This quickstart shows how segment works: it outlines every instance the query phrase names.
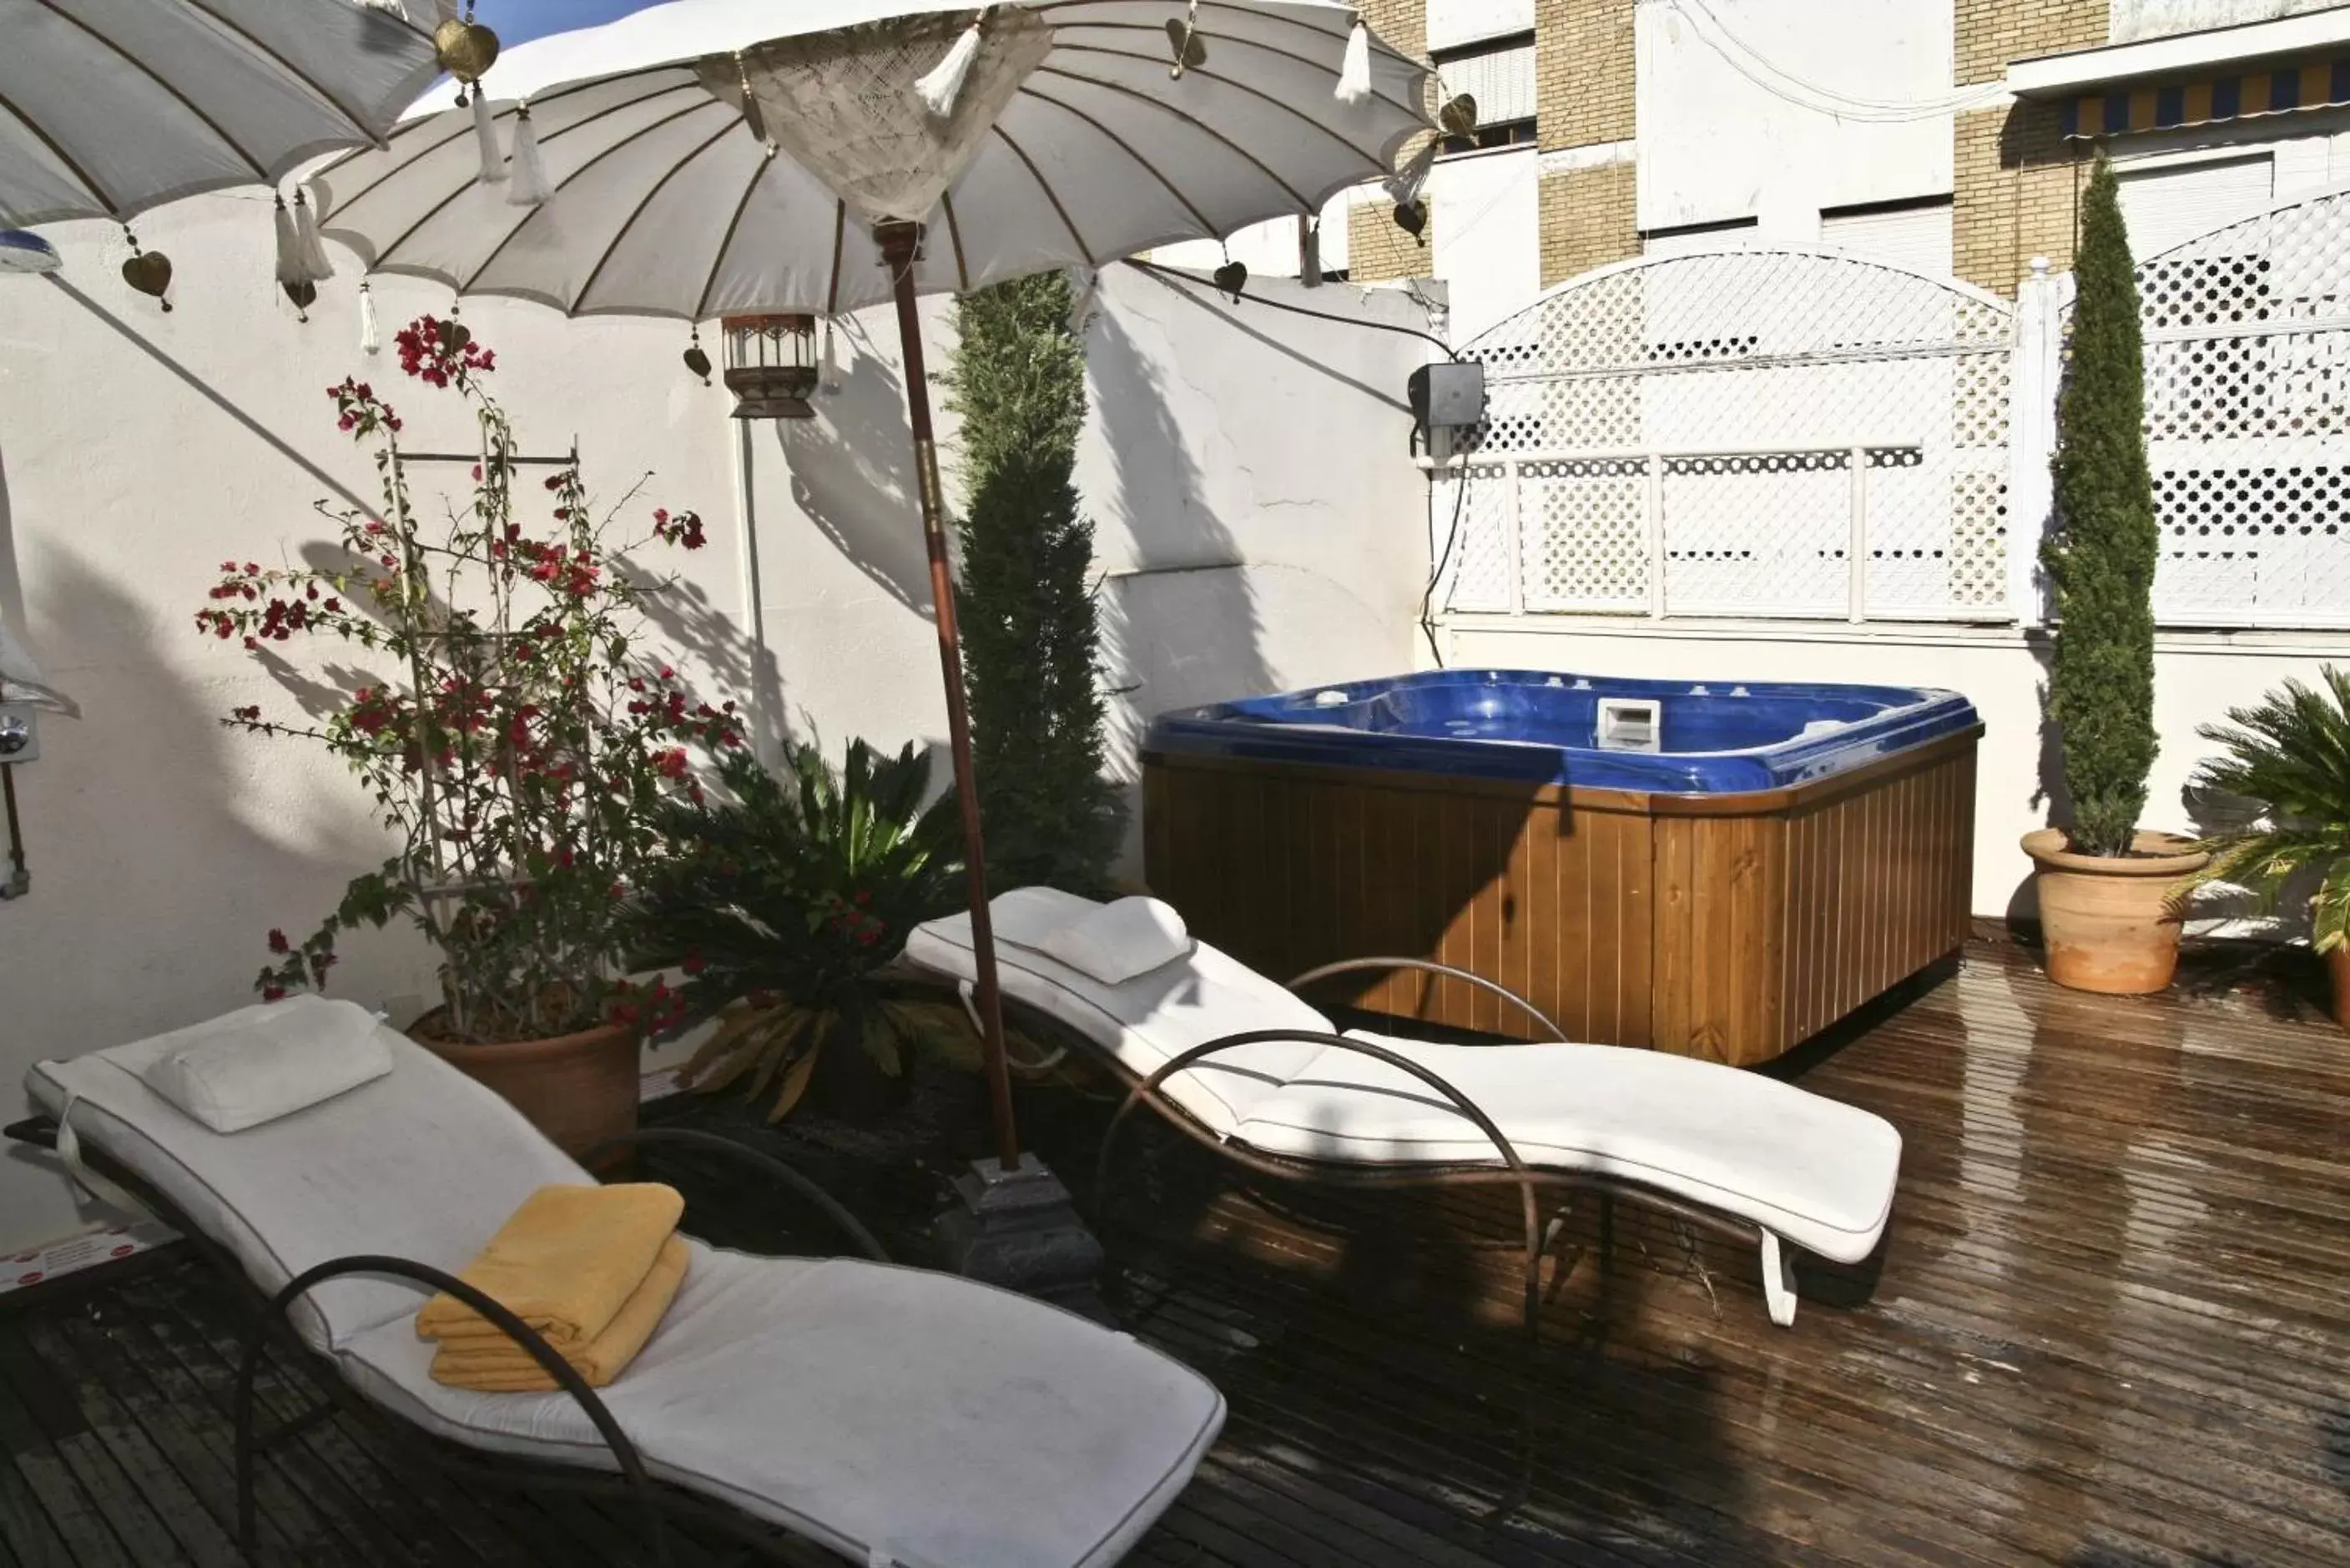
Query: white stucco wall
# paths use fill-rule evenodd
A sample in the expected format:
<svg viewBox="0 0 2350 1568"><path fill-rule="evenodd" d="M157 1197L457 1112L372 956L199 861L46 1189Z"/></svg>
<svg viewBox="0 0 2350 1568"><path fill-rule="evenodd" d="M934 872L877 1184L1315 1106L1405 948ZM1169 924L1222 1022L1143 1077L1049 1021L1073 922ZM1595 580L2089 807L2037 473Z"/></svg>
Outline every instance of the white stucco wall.
<svg viewBox="0 0 2350 1568"><path fill-rule="evenodd" d="M1533 302L1541 291L1539 215L1539 153L1531 146L1462 156L1440 161L1431 171L1426 193L1430 211L1432 275L1446 281L1450 290L1452 343L1462 344Z"/></svg>
<svg viewBox="0 0 2350 1568"><path fill-rule="evenodd" d="M2342 0L2111 0L2108 9L2108 34L2112 43L2121 44L2190 31L2268 20L2339 5Z"/></svg>
<svg viewBox="0 0 2350 1568"><path fill-rule="evenodd" d="M1429 0L1426 8L1426 48L1438 51L1483 40L1533 30L1536 26L1534 0Z"/></svg>
<svg viewBox="0 0 2350 1568"><path fill-rule="evenodd" d="M372 467L334 428L325 387L353 371L397 389L411 447L465 441L450 402L359 353L349 277L333 281L306 327L275 296L266 202L220 196L182 203L141 221L140 240L176 262L176 309L167 316L119 282L120 234L95 225L56 229L68 290L38 279L0 278L0 604L86 716L44 722L41 759L18 774L34 890L0 907L0 1107L13 1111L29 1062L109 1045L244 1003L271 925L302 929L385 846L351 781L318 755L224 731L216 716L243 702L290 709L288 691L241 650L197 637L191 618L224 558L275 560L329 534L308 506L322 494L374 495ZM1390 671L1409 663L1409 609L1420 587L1424 490L1408 462L1401 387L1426 346L1410 337L1203 302L1122 267L1109 274L1089 342L1096 402L1079 467L1107 571L1105 618L1121 746L1159 706ZM944 733L891 326L877 316L844 333L844 374L810 424L743 426L681 367L681 326L612 319L570 323L533 306L488 299L465 305L463 317L500 356L499 383L526 448L559 452L577 437L597 493L613 500L646 470L655 475L642 503L700 510L712 544L691 557L665 634L681 667L707 687L759 700L764 722L890 744ZM47 1165L15 1151L0 1157L0 1251L65 1234L84 1218ZM431 985L425 954L404 936L350 943L341 993L413 1011ZM1313 309L1424 327L1426 311L1404 293L1332 287L1314 291ZM446 309L446 291L396 277L374 285L386 330L419 309ZM757 564L750 570L737 488L738 441L747 461ZM933 370L945 364L944 305L930 307Z"/></svg>
<svg viewBox="0 0 2350 1568"><path fill-rule="evenodd" d="M2018 846L2022 834L2048 824L2044 781L2054 774L2039 708L2047 644L2008 629L1726 626L1663 628L1553 618L1547 624L1511 624L1497 618L1457 618L1443 628L1448 664L1711 682L1747 680L1855 680L1957 690L1972 701L1986 726L1979 755L1972 909L1983 916L2033 916L2029 863ZM2209 748L2195 736L2199 724L2223 720L2227 707L2252 702L2289 676L2314 682L2323 663L2350 659L2350 634L2169 634L2158 639L2156 721L2163 746L2150 781L2147 826L2193 832L2198 808L2186 795L2189 781Z"/></svg>
<svg viewBox="0 0 2350 1568"><path fill-rule="evenodd" d="M1709 10L1762 62L1717 47L1697 19L1670 5L1642 5L1636 15L1637 113L1639 129L1638 223L1645 230L1758 216L1769 239L1815 240L1820 209L1950 192L1953 122L1947 113L1887 123L1835 116L1801 101L1802 92L1773 78L1766 64L1811 86L1879 103L1940 99L1950 94L1953 65L1952 12L1949 0L1848 0L1835 6L1831 26L1813 0L1710 0Z"/></svg>

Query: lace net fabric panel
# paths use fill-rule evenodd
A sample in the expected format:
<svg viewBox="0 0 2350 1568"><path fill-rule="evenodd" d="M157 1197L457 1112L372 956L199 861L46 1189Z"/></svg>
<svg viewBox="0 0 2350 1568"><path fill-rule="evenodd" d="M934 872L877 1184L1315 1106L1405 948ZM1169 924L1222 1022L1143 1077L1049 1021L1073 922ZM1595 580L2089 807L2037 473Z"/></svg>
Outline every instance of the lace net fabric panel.
<svg viewBox="0 0 2350 1568"><path fill-rule="evenodd" d="M775 40L736 55L708 56L695 68L707 91L745 111L756 130L838 194L868 223L892 219L922 220L976 155L983 139L1027 77L1053 48L1050 25L1016 5L993 10L951 113L942 119L926 113L913 84L940 63L972 18L966 12L920 14Z"/></svg>
<svg viewBox="0 0 2350 1568"><path fill-rule="evenodd" d="M1523 603L1530 612L1640 613L1653 607L1653 576L1661 570L1665 614L1840 618L1851 612L1855 450L1862 452L1866 614L1880 618L2003 619L2007 596L2006 479L2012 311L1960 288L1854 258L1791 252L1742 251L1659 259L1602 274L1544 298L1471 346L1488 369L1492 405L1476 449L1483 457L1514 457ZM1649 484L1659 498L1652 527Z"/></svg>
<svg viewBox="0 0 2350 1568"><path fill-rule="evenodd" d="M2325 195L2231 224L2142 263L2137 271L2146 347L2147 437L2162 547L2154 592L2158 620L2179 626L2283 627L2350 625L2350 195Z"/></svg>

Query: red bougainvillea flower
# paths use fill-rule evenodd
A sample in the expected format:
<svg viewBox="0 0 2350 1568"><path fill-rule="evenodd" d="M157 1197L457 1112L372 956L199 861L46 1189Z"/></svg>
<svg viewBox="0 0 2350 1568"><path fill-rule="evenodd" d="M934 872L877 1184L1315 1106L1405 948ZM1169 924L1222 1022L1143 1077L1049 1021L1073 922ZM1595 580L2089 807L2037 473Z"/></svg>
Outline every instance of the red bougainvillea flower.
<svg viewBox="0 0 2350 1568"><path fill-rule="evenodd" d="M269 950L274 953L283 954L290 951L290 944L284 931L278 929L273 929L269 931L267 940Z"/></svg>

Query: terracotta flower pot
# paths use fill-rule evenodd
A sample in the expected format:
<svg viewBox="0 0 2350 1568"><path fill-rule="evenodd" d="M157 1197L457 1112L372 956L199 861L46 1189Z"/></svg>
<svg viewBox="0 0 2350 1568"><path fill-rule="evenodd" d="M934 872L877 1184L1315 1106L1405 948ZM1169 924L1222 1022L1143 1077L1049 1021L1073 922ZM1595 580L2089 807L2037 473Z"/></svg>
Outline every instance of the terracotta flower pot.
<svg viewBox="0 0 2350 1568"><path fill-rule="evenodd" d="M410 1031L412 1039L504 1097L564 1151L577 1158L605 1141L636 1129L640 1071L639 1034L633 1027L611 1023L553 1039L476 1045L432 1038L430 1013Z"/></svg>
<svg viewBox="0 0 2350 1568"><path fill-rule="evenodd" d="M2043 828L2023 836L2022 846L2033 861L2049 977L2073 990L2131 995L2167 989L2175 971L2184 900L2189 877L2208 862L2209 855L2190 848L2191 841L2172 835L2140 831L2127 857L2072 853L2062 830Z"/></svg>
<svg viewBox="0 0 2350 1568"><path fill-rule="evenodd" d="M2324 955L2331 989L2333 1014L2338 1023L2350 1030L2350 944L2334 948Z"/></svg>

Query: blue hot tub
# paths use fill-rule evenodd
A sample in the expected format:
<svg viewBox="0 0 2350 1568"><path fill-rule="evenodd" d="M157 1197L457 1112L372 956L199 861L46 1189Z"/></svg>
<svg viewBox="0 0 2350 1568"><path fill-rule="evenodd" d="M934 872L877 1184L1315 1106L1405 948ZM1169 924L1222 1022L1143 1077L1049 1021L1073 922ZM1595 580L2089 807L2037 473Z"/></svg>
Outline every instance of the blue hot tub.
<svg viewBox="0 0 2350 1568"><path fill-rule="evenodd" d="M1650 680L1534 672L1451 670L1246 699L1163 714L1150 727L1146 749L1156 753L1191 753L1647 792L1731 794L1782 787L1820 779L1971 728L1980 722L1970 702L1955 692L1918 688L1812 683ZM1637 722L1643 711L1654 711L1655 725Z"/></svg>
<svg viewBox="0 0 2350 1568"><path fill-rule="evenodd" d="M1720 680L1692 683L1474 669L1407 675L1170 711L1152 722L1143 751L1146 875L1201 936L1276 977L1367 954L1428 958L1495 981L1529 1000L1575 1039L1652 1047L1745 1064L1779 1054L1964 942L1969 928L1977 713L1953 692L1893 686ZM1482 989L1415 973L1368 979L1343 1000L1458 1027L1544 1038L1540 1028Z"/></svg>

